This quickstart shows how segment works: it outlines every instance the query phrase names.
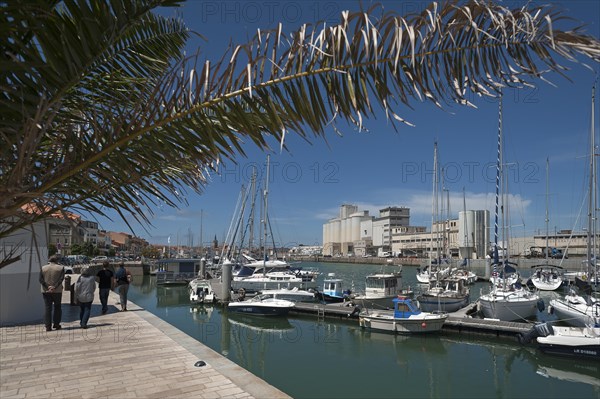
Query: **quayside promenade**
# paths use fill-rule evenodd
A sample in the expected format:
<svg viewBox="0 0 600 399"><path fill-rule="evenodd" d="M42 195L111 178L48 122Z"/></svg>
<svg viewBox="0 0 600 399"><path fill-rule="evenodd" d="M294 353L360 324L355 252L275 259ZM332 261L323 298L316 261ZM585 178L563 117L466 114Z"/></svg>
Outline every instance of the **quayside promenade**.
<svg viewBox="0 0 600 399"><path fill-rule="evenodd" d="M128 312L117 311L118 295L111 291L109 302L109 313L100 316L100 304L96 293L88 330L79 328L79 306L70 306L70 292L66 290L63 294L63 306L62 329L46 332L44 324L0 327L0 395L1 399L16 398L285 398L290 397L186 334L132 303L128 302ZM205 362L204 366L197 366L198 361Z"/></svg>

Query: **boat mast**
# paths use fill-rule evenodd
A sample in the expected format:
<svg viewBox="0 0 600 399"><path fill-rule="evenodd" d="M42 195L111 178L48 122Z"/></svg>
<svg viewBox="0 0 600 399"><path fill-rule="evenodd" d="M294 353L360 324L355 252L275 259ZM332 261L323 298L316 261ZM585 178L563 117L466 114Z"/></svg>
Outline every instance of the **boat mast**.
<svg viewBox="0 0 600 399"><path fill-rule="evenodd" d="M436 261L436 265L440 260L439 235L439 227L437 223L438 195L438 159L437 140L434 144L434 153L433 176L432 181L433 179L432 214L432 226L431 253L433 253L434 233L433 229L435 225ZM433 264L430 260L430 276L431 274L431 265Z"/></svg>
<svg viewBox="0 0 600 399"><path fill-rule="evenodd" d="M266 273L266 269L267 251L266 247L267 239L267 225L268 211L267 213L268 207L268 190L270 166L270 155L267 155L266 168L266 172L265 187L263 195L264 206L263 217L263 261L263 277Z"/></svg>
<svg viewBox="0 0 600 399"><path fill-rule="evenodd" d="M591 278L592 265L592 256L595 257L596 253L592 254L592 238L594 223L593 219L595 203L594 204L595 196L595 190L594 186L595 180L595 131L594 127L595 93L595 83L592 89L592 100L590 138L590 167L589 186L588 209L588 218L587 241L588 278ZM595 258L594 263L595 265Z"/></svg>
<svg viewBox="0 0 600 399"><path fill-rule="evenodd" d="M497 150L496 190L495 197L495 210L494 233L494 256L493 260L494 266L494 271L496 271L497 266L499 262L498 245L499 202L500 190L500 183L502 164L502 94L500 94L499 101L498 137Z"/></svg>
<svg viewBox="0 0 600 399"><path fill-rule="evenodd" d="M548 199L549 195L548 191L549 185L549 159L547 156L546 165L546 209L545 213L546 233L546 244L545 255L546 265L550 264L549 263L549 258L548 254L549 250L549 209L548 211L549 206Z"/></svg>
<svg viewBox="0 0 600 399"><path fill-rule="evenodd" d="M467 212L466 203L466 197L465 188L463 185L463 220L464 238L463 236L465 248L469 251L469 241L468 228L467 217L466 210ZM471 255L470 253L465 253L466 257L466 259L470 259Z"/></svg>
<svg viewBox="0 0 600 399"><path fill-rule="evenodd" d="M253 256L252 252L254 245L254 225L255 211L256 189L256 177L257 173L255 168L253 168L253 172L251 178L251 191L252 199L249 218L249 229L248 227L249 232L248 249L250 256Z"/></svg>

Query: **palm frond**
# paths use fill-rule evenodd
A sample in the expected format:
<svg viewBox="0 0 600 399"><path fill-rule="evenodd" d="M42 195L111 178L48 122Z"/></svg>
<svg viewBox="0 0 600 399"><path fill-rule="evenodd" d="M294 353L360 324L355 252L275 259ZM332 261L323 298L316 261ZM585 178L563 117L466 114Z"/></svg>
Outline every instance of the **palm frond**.
<svg viewBox="0 0 600 399"><path fill-rule="evenodd" d="M149 11L165 2L115 0L106 4L101 1L73 1L62 3L39 3L39 11L9 9L14 18L4 18L2 23L14 28L1 69L8 72L2 83L8 89L0 99L3 112L0 187L0 238L58 209L82 210L105 215L104 208L117 209L124 218L150 223L154 206L160 202L173 207L185 201L185 189L201 192L210 173L216 170L218 164L244 154L248 142L268 151L275 138L284 148L287 131L309 140L325 136L328 126L339 132L336 123L341 120L363 128L366 120L382 109L392 125L411 123L402 116L402 109L429 100L441 108L451 103L470 105L471 95L496 96L502 87L531 85L554 72L568 77L568 64L585 60L600 61L600 42L552 7L525 7L513 10L483 1L433 3L419 15L403 16L376 6L355 13L343 12L338 25L306 25L286 36L282 27L272 31L259 31L250 43L232 47L217 61L181 58L188 32L181 21L156 16ZM34 204L39 212L26 215L19 210L26 204Z"/></svg>

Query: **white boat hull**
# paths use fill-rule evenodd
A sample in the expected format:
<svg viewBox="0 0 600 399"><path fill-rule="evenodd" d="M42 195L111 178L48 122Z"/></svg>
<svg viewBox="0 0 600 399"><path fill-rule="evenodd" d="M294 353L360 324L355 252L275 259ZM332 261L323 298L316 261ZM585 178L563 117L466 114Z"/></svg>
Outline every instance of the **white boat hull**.
<svg viewBox="0 0 600 399"><path fill-rule="evenodd" d="M558 319L572 326L579 327L585 327L588 325L600 325L600 301L595 301L588 304L585 299L579 296L568 296L563 299L554 299L549 302L551 311L558 317Z"/></svg>
<svg viewBox="0 0 600 399"><path fill-rule="evenodd" d="M259 300L252 300L237 302L231 302L227 305L229 311L255 315L264 316L283 316L288 314L290 310L294 307L294 303L290 301L270 298L269 299Z"/></svg>
<svg viewBox="0 0 600 399"><path fill-rule="evenodd" d="M448 312L455 312L465 307L469 304L469 300L470 296L468 294L464 295L451 295L445 296L443 293L439 295L429 294L425 294L417 296L417 300L419 304L420 309L425 312L441 311Z"/></svg>
<svg viewBox="0 0 600 399"><path fill-rule="evenodd" d="M315 292L311 291L295 289L284 289L266 290L260 291L260 294L268 296L276 299L280 299L289 301L294 302L316 302L317 298Z"/></svg>
<svg viewBox="0 0 600 399"><path fill-rule="evenodd" d="M217 300L210 284L208 281L204 280L195 279L190 282L188 286L190 295L190 302L194 304L207 303L213 303Z"/></svg>
<svg viewBox="0 0 600 399"><path fill-rule="evenodd" d="M582 328L576 327L570 327L552 326L553 334L543 337L537 337L539 349L546 353L575 357L579 359L583 357L598 360L600 360L600 328L592 328L586 327Z"/></svg>
<svg viewBox="0 0 600 399"><path fill-rule="evenodd" d="M537 305L540 298L536 295L531 295L523 296L515 292L511 292L499 291L484 295L479 298L482 315L486 318L490 318L505 321L513 321L533 318L537 313L538 310Z"/></svg>
<svg viewBox="0 0 600 399"><path fill-rule="evenodd" d="M393 317L393 312L375 312L368 315L363 315L359 316L359 323L361 327L369 329L389 332L403 334L425 333L439 331L448 317L444 314L430 314L422 313L418 315L414 315L409 318L398 319Z"/></svg>

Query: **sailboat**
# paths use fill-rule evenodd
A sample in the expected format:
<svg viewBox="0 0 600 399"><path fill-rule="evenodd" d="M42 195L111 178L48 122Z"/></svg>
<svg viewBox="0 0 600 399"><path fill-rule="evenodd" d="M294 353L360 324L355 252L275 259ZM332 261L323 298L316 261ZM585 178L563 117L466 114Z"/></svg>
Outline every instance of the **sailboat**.
<svg viewBox="0 0 600 399"><path fill-rule="evenodd" d="M416 278L419 283L425 284L429 284L432 277L439 278L446 277L449 273L449 262L447 258L442 258L440 252L440 239L438 213L439 208L438 203L439 178L438 174L439 170L438 159L438 152L437 141L434 144L434 163L432 204L432 226L429 256L429 264L422 269L421 268L417 268ZM434 239L436 244L436 258L432 259L433 251Z"/></svg>
<svg viewBox="0 0 600 399"><path fill-rule="evenodd" d="M478 276L469 268L470 254L469 257L465 257L460 265L456 268L451 271L450 276L463 280L464 283L469 285L477 282ZM469 249L469 237L467 225L467 219L466 215L467 213L465 192L463 186L463 211L465 216L464 219L465 226L464 227L464 244L466 249Z"/></svg>
<svg viewBox="0 0 600 399"><path fill-rule="evenodd" d="M546 211L545 215L546 231L545 263L543 264L531 266L532 274L530 278L531 283L538 289L544 291L552 291L557 289L564 283L563 271L563 267L556 265L549 264L549 247L548 243L549 231L548 200L549 172L549 158L546 161Z"/></svg>
<svg viewBox="0 0 600 399"><path fill-rule="evenodd" d="M232 289L237 290L243 289L247 292L256 292L269 289L289 289L296 288L301 289L316 288L316 279L319 274L319 271L308 271L293 269L289 263L275 259L270 260L267 251L267 240L270 229L268 214L268 187L270 163L270 156L267 155L265 184L262 198L263 200L262 230L263 236L261 245L263 249L262 260L257 260L247 255L244 256L245 261L244 266L246 270L252 271L250 275L237 273L233 278L232 285Z"/></svg>
<svg viewBox="0 0 600 399"><path fill-rule="evenodd" d="M434 273L434 275L429 275L429 287L417 297L420 310L428 312L437 311L454 312L468 305L470 298L470 291L461 277L452 277L452 267L450 263L448 268L440 270L440 264L437 269L430 269L430 273ZM433 195L436 196L438 192L437 185L437 175L439 170L439 166L437 154L437 143L435 143L434 152L434 184ZM440 260L440 249L438 244L436 258ZM434 198L434 214L437 201Z"/></svg>
<svg viewBox="0 0 600 399"><path fill-rule="evenodd" d="M595 135L594 121L595 99L595 85L592 89L592 100L590 149L590 169L588 201L587 255L585 262L587 265L587 271L580 276L576 276L576 283L578 287L582 287L583 295L578 294L572 287L564 298L552 299L549 303L551 311L557 315L560 320L570 325L579 327L594 326L600 326L600 299L591 296L591 282L597 282L598 276L594 241L596 241L596 235L594 225L595 220L596 188Z"/></svg>
<svg viewBox="0 0 600 399"><path fill-rule="evenodd" d="M505 252L501 261L498 253L498 237L500 189L506 182L503 173L503 147L502 124L502 99L500 95L499 104L499 118L496 184L495 211L494 255L492 265L496 275L503 278L492 281L492 289L487 293L482 293L479 299L480 309L484 317L506 321L522 320L534 317L543 304L538 294L529 290L526 286L521 285L519 281L512 283L508 282L508 276L516 274L516 269L509 262L509 250ZM503 226L505 217L504 212L507 207L502 196Z"/></svg>

